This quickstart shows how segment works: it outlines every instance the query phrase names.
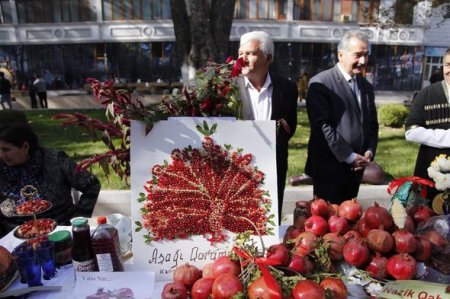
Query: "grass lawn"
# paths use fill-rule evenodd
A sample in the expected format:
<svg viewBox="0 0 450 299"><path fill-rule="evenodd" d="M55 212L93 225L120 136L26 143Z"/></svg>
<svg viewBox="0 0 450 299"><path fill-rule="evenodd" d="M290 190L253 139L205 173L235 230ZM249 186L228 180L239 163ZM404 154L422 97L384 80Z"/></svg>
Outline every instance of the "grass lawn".
<svg viewBox="0 0 450 299"><path fill-rule="evenodd" d="M61 111L55 110L40 111L34 110L32 111L25 111L28 121L38 135L42 145L46 147L59 149L64 151L78 161L88 157L95 153L100 153L106 150L106 148L101 141L93 142L77 127L63 127L59 125L60 121L51 120L52 116L59 113L71 113L71 111L65 110ZM376 162L381 165L388 175L394 177L408 176L412 175L418 149L418 145L407 142L404 138L404 128L397 129L385 127L380 127L379 136L379 143L376 158ZM296 133L290 142L289 149L289 161L288 178L293 175L297 175L303 173L306 157L309 134L309 124L306 113L306 110L303 108L298 111L298 124ZM92 168L93 173L101 180L103 189L128 189L129 187L123 182L118 179L115 175L111 175L108 180L97 165ZM77 111L99 119L105 119L104 110L77 110Z"/></svg>

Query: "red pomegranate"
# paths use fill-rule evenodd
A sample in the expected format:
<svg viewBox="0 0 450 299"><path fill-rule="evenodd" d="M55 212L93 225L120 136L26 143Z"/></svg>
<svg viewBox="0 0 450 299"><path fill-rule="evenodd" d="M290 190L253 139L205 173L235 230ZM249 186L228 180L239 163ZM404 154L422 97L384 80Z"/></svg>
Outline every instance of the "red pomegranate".
<svg viewBox="0 0 450 299"><path fill-rule="evenodd" d="M387 268L386 270L387 264L387 258L382 256L377 252L376 255L371 258L369 263L365 269L372 276L379 279L385 279L387 276Z"/></svg>
<svg viewBox="0 0 450 299"><path fill-rule="evenodd" d="M416 237L416 249L414 253L414 256L417 261L427 262L429 259L431 255L432 249L432 245L430 241L424 239L417 236Z"/></svg>
<svg viewBox="0 0 450 299"><path fill-rule="evenodd" d="M393 249L394 245L394 239L392 235L386 231L385 231L381 229L373 229L369 231L369 232L366 239L368 247L372 250L382 253L387 253L391 251Z"/></svg>
<svg viewBox="0 0 450 299"><path fill-rule="evenodd" d="M332 292L332 297L329 298L338 299L346 299L348 295L347 289L344 283L341 279L337 278L327 277L320 282L320 286L321 286L326 290L330 290L328 291Z"/></svg>
<svg viewBox="0 0 450 299"><path fill-rule="evenodd" d="M393 225L393 219L391 215L387 209L381 206L376 202L374 202L372 206L368 208L367 209L364 214L364 218L367 225L370 229L377 229L382 225L383 225L385 230L390 231Z"/></svg>
<svg viewBox="0 0 450 299"><path fill-rule="evenodd" d="M413 219L417 227L421 222L423 222L428 221L433 215L434 217L434 212L431 208L427 207L429 206L419 205L415 211L413 215Z"/></svg>
<svg viewBox="0 0 450 299"><path fill-rule="evenodd" d="M350 226L346 218L341 216L333 215L328 218L328 224L330 233L331 232L337 232L342 235L346 233L350 228Z"/></svg>
<svg viewBox="0 0 450 299"><path fill-rule="evenodd" d="M324 217L318 216L314 216L314 215L310 217L305 221L305 231L313 232L316 236L321 236L325 235L328 231L328 224Z"/></svg>
<svg viewBox="0 0 450 299"><path fill-rule="evenodd" d="M317 243L318 239L316 235L315 234L311 232L305 231L300 234L297 239L295 244L294 253L295 253L301 256L305 256L307 255L317 247Z"/></svg>
<svg viewBox="0 0 450 299"><path fill-rule="evenodd" d="M326 219L328 219L329 215L329 206L327 202L324 199L320 198L316 198L312 200L310 204L311 215L320 216Z"/></svg>
<svg viewBox="0 0 450 299"><path fill-rule="evenodd" d="M188 292L186 288L183 284L174 282L172 283L168 283L164 285L161 295L161 299L187 299L188 297Z"/></svg>
<svg viewBox="0 0 450 299"><path fill-rule="evenodd" d="M341 236L336 232L332 233L327 233L327 234L323 236L323 242L329 246L328 251L330 258L335 261L340 260L343 258L343 248L346 242L346 241L343 236Z"/></svg>
<svg viewBox="0 0 450 299"><path fill-rule="evenodd" d="M237 262L231 260L229 256L222 256L220 257L214 261L212 268L212 277L216 278L220 275L225 273L229 273L234 275L236 276L240 274L241 270L241 269Z"/></svg>
<svg viewBox="0 0 450 299"><path fill-rule="evenodd" d="M243 286L241 282L238 277L232 274L228 273L224 273L219 275L214 281L212 288L213 299L226 299L231 298L238 293L243 291Z"/></svg>
<svg viewBox="0 0 450 299"><path fill-rule="evenodd" d="M362 207L355 197L354 199L348 200L345 201L340 204L339 209L339 215L344 217L351 222L355 222L361 217L362 213Z"/></svg>
<svg viewBox="0 0 450 299"><path fill-rule="evenodd" d="M191 299L209 299L211 294L212 294L212 286L215 279L211 277L207 277L209 278L201 278L194 283L190 292Z"/></svg>
<svg viewBox="0 0 450 299"><path fill-rule="evenodd" d="M406 230L396 230L392 235L394 238L396 251L399 253L413 253L416 249L416 242L415 238L413 234Z"/></svg>
<svg viewBox="0 0 450 299"><path fill-rule="evenodd" d="M326 298L325 291L319 284L311 280L309 280L305 279L298 282L291 291L292 296L296 299L324 299Z"/></svg>
<svg viewBox="0 0 450 299"><path fill-rule="evenodd" d="M274 244L269 247L267 251L266 258L266 262L270 262L270 265L277 266L288 266L288 265L290 261L290 251L282 244Z"/></svg>
<svg viewBox="0 0 450 299"><path fill-rule="evenodd" d="M387 273L397 280L406 280L413 279L416 275L416 262L414 258L408 254L404 253L399 253L401 254L394 255L389 258L387 262Z"/></svg>
<svg viewBox="0 0 450 299"><path fill-rule="evenodd" d="M270 293L263 276L259 276L258 278L251 283L248 289L247 294L249 299L270 299L271 297L271 293ZM278 290L281 291L281 288Z"/></svg>
<svg viewBox="0 0 450 299"><path fill-rule="evenodd" d="M368 261L369 257L369 252L368 248L361 243L354 240L350 240L344 245L343 252L344 260L349 264L354 266L359 267L363 265Z"/></svg>
<svg viewBox="0 0 450 299"><path fill-rule="evenodd" d="M356 229L361 236L365 238L368 234L371 229L368 226L364 218L365 217L363 217L358 220Z"/></svg>
<svg viewBox="0 0 450 299"><path fill-rule="evenodd" d="M307 257L296 255L298 254L292 254L292 256L289 266L288 264L288 268L289 268L300 273L301 274L308 274L307 271L307 263L306 261Z"/></svg>
<svg viewBox="0 0 450 299"><path fill-rule="evenodd" d="M201 275L201 271L196 267L192 265L188 264L184 264L184 265L179 266L175 269L173 277L174 282L183 284L188 289L199 279Z"/></svg>

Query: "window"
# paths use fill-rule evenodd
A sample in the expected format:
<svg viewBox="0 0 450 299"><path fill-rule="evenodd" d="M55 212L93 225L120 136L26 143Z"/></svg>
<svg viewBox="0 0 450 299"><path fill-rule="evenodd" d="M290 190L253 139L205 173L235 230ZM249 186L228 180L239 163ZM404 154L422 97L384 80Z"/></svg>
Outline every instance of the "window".
<svg viewBox="0 0 450 299"><path fill-rule="evenodd" d="M8 0L4 0L0 1L0 24L5 24L12 23L12 17L10 1Z"/></svg>
<svg viewBox="0 0 450 299"><path fill-rule="evenodd" d="M287 9L287 0L236 0L234 18L239 19L286 19Z"/></svg>
<svg viewBox="0 0 450 299"><path fill-rule="evenodd" d="M23 24L28 23L48 23L69 22L92 21L96 21L95 9L95 0L16 0L19 23Z"/></svg>
<svg viewBox="0 0 450 299"><path fill-rule="evenodd" d="M112 21L129 20L141 20L164 19L171 19L170 4L170 0L102 0L103 10L103 16L104 20Z"/></svg>
<svg viewBox="0 0 450 299"><path fill-rule="evenodd" d="M294 19L303 20L311 20L328 21L332 21L333 18L334 4L335 1L329 0L294 0Z"/></svg>

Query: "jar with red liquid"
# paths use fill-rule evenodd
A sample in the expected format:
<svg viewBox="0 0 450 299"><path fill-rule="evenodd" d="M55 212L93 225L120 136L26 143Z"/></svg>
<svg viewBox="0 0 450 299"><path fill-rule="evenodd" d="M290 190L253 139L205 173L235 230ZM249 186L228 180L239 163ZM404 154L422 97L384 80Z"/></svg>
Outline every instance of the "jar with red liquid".
<svg viewBox="0 0 450 299"><path fill-rule="evenodd" d="M92 247L94 251L99 271L103 272L124 271L124 269L120 247L119 235L117 229L112 225L107 223L107 220L105 216L99 216L97 220L98 225L91 237L92 243Z"/></svg>
<svg viewBox="0 0 450 299"><path fill-rule="evenodd" d="M81 217L73 220L72 225L72 237L73 241L72 250L72 259L74 270L80 272L84 272L97 271L97 266L95 256L92 248L91 241L90 228L88 224L88 219Z"/></svg>

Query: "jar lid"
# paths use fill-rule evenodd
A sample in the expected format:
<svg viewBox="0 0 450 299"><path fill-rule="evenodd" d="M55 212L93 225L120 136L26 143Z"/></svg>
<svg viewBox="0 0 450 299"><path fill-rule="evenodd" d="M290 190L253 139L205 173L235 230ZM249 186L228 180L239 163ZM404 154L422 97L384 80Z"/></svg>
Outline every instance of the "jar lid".
<svg viewBox="0 0 450 299"><path fill-rule="evenodd" d="M85 218L79 217L81 218L77 218L72 221L72 225L77 227L86 225L88 223L88 219L86 218Z"/></svg>
<svg viewBox="0 0 450 299"><path fill-rule="evenodd" d="M62 231L58 231L50 235L49 235L48 239L55 242L60 242L68 240L71 238L71 234L69 231L65 230L60 230Z"/></svg>

